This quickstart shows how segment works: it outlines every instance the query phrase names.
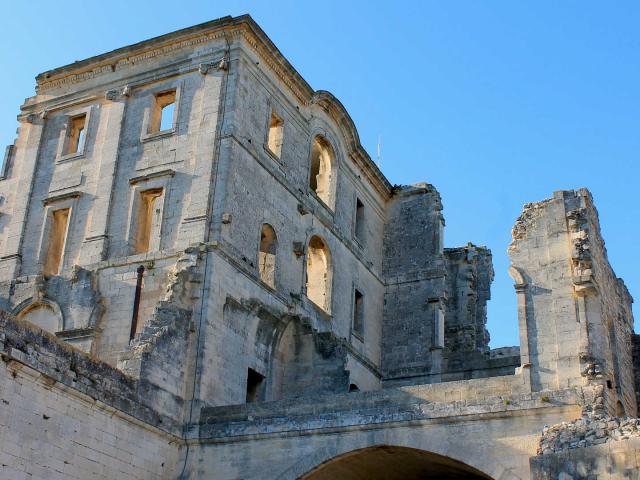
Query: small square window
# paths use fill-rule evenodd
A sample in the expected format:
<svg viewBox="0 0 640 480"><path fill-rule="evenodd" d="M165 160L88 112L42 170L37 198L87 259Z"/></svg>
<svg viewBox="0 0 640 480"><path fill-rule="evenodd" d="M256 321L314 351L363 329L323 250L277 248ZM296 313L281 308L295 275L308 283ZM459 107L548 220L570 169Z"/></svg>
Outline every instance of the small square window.
<svg viewBox="0 0 640 480"><path fill-rule="evenodd" d="M69 120L69 129L65 155L69 155L82 152L84 148L86 136L86 114L75 116Z"/></svg>
<svg viewBox="0 0 640 480"><path fill-rule="evenodd" d="M274 113L272 112L270 120L268 136L268 148L277 158L281 158L281 153L283 141L283 120Z"/></svg>
<svg viewBox="0 0 640 480"><path fill-rule="evenodd" d="M155 95L155 101L151 119L149 133L156 133L171 130L174 126L175 107L176 99L176 91L172 90Z"/></svg>

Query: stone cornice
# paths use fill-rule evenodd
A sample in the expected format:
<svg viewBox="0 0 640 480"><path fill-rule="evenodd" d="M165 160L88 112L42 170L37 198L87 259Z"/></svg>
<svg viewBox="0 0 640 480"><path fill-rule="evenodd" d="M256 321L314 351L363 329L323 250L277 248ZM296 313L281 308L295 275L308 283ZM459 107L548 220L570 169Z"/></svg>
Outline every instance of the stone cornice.
<svg viewBox="0 0 640 480"><path fill-rule="evenodd" d="M71 85L122 70L132 66L152 61L159 57L224 38L230 47L233 40L239 39L257 53L263 62L293 94L302 105L309 107L316 105L324 109L338 125L344 137L349 150L346 154L361 168L367 178L386 199L390 196L392 188L390 183L377 167L361 144L354 123L343 105L329 92L321 91L315 92L311 87L287 60L256 22L247 15L236 17L225 17L147 40L62 67L44 72L36 77L38 94L41 94L66 85Z"/></svg>

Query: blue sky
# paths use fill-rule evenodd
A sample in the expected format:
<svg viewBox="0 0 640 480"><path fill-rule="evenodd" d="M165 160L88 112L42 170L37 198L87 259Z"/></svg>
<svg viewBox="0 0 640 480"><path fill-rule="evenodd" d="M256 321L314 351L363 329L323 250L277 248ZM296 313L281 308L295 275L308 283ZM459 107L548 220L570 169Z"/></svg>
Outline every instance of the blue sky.
<svg viewBox="0 0 640 480"><path fill-rule="evenodd" d="M635 246L640 236L638 187L640 140L640 2L552 1L521 2L507 1L325 2L173 1L57 2L34 0L5 3L0 58L2 100L0 104L0 142L5 145L13 142L19 104L33 93L36 73L161 34L223 16L250 13L314 89L330 90L344 103L358 127L363 144L374 158L379 135L382 140L382 169L393 184L426 181L435 185L442 194L446 224L445 246L452 247L472 242L492 248L496 273L489 309L489 324L493 346L517 344L516 305L506 254L511 228L524 203L549 198L554 190L588 187L595 197L611 262L618 275L624 278L632 294L640 298L640 259Z"/></svg>

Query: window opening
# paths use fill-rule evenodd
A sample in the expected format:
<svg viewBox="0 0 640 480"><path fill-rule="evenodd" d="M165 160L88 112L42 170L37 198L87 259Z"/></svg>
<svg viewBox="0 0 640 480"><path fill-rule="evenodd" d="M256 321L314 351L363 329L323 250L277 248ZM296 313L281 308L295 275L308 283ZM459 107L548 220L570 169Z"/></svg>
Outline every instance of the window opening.
<svg viewBox="0 0 640 480"><path fill-rule="evenodd" d="M53 211L51 216L47 252L43 273L46 275L57 275L60 271L61 266L64 253L64 248L67 234L70 209L66 208Z"/></svg>

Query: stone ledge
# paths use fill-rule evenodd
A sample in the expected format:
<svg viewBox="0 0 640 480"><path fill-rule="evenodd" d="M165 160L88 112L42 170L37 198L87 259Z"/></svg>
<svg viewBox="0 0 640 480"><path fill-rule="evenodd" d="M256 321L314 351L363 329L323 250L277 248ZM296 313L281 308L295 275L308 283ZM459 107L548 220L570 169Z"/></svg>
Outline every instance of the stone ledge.
<svg viewBox="0 0 640 480"><path fill-rule="evenodd" d="M53 385L57 382L101 402L141 421L173 435L181 435L181 424L167 413L161 413L155 404L160 404L174 412L176 419L182 410L183 401L147 381L137 381L107 364L89 356L52 335L29 323L15 319L5 312L0 310L0 357L10 366L11 362L17 362L28 367L49 379Z"/></svg>
<svg viewBox="0 0 640 480"><path fill-rule="evenodd" d="M281 434L285 432L301 434L310 430L344 428L397 422L428 421L452 421L463 416L466 420L488 415L510 416L529 415L541 410L575 408L578 412L584 397L580 388L553 391L487 397L463 400L437 401L429 400L424 386L368 392L359 392L336 395L221 407L205 407L201 413L199 436L202 440L256 435Z"/></svg>

